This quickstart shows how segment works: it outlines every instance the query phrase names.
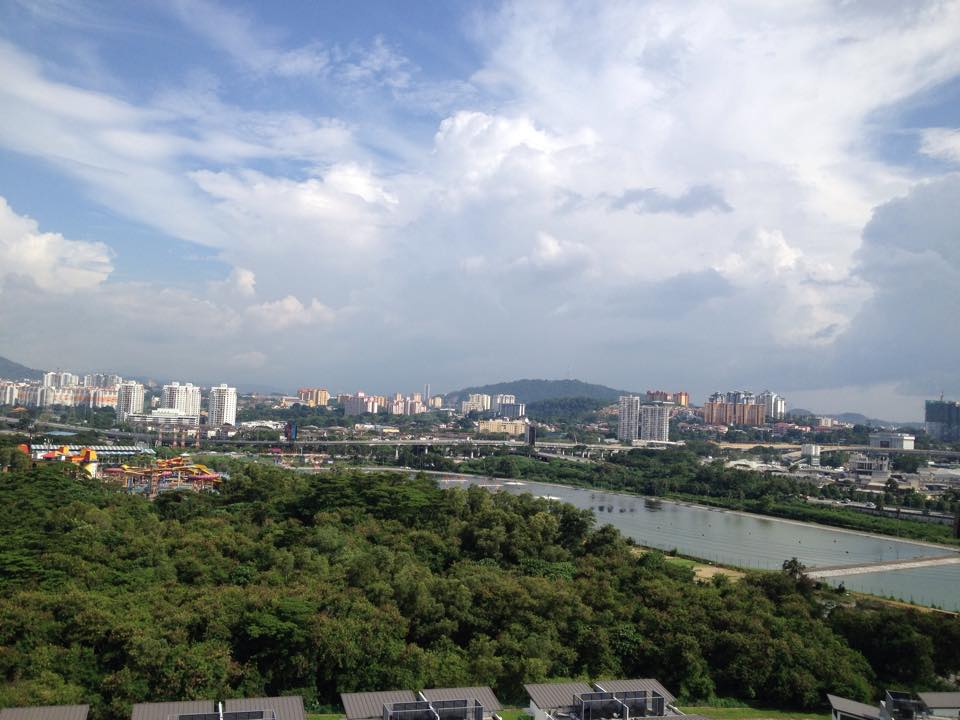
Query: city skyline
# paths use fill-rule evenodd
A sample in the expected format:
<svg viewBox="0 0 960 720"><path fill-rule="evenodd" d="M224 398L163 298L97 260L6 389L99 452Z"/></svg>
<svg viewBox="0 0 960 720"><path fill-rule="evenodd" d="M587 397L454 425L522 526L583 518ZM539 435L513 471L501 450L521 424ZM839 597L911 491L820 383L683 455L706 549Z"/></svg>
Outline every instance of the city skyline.
<svg viewBox="0 0 960 720"><path fill-rule="evenodd" d="M580 378L620 388L685 386L698 398L718 387L776 387L797 406L908 421L922 418L924 398L960 396L960 336L950 330L958 313L960 191L960 2L912 3L895 11L885 4L811 3L789 8L748 3L444 3L403 8L384 2L355 7L298 2L277 7L184 0L167 4L7 2L0 10L0 210L0 354L35 367L54 366L68 346L76 365L158 376L293 390L319 376L335 387L422 388L425 359L435 388L463 387L519 377Z"/></svg>
<svg viewBox="0 0 960 720"><path fill-rule="evenodd" d="M704 393L701 398L694 394L692 404L706 406L724 396L719 402L743 402L745 396L767 406L767 414L775 418L782 418L786 410L805 409L816 415L833 415L845 413L859 413L887 421L915 423L923 420L925 406L932 398L916 397L917 405L906 410L913 415L881 417L881 413L864 412L870 408L846 406L841 398L827 399L811 406L792 400L788 403L784 396L767 388L755 392L744 390ZM360 397L374 397L401 396L403 391L378 387L377 382L362 382L350 388L336 388L331 392L332 385L294 388L243 387L243 383L234 383L242 394L282 395L289 397L299 396L303 403L315 407L319 394L328 399L358 393ZM70 384L78 387L89 386L92 378L98 378L93 387L113 385L124 379L163 389L180 385L180 381L165 377L149 379L138 373L120 375L99 370L74 372L58 366L54 369L38 371L44 376L40 384L49 384L51 377L58 388L63 377L72 379ZM685 391L670 392L661 390L646 390L644 402L661 401L674 402L685 407L690 401L691 395ZM459 402L458 407L475 403L474 398L483 397L495 406L505 403L518 403L515 395L492 394L478 395L474 394ZM209 391L224 384L221 378L213 381L187 382L183 385L198 390L205 388ZM435 398L468 391L467 387L461 386L439 391ZM407 397L431 397L424 394L432 386L426 382L423 386L424 393L409 389ZM0 381L13 382L22 378L0 376ZM176 403L165 403L164 407L176 407ZM803 397L810 393L798 393ZM519 401L520 408L525 404ZM642 396L639 391L632 391Z"/></svg>

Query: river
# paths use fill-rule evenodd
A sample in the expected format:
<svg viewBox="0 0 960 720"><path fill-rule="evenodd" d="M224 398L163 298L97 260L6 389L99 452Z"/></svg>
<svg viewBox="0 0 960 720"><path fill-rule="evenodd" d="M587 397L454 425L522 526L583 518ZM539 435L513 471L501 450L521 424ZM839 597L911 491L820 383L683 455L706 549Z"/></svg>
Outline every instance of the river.
<svg viewBox="0 0 960 720"><path fill-rule="evenodd" d="M787 558L796 557L810 568L867 563L956 554L951 548L810 524L632 495L519 480L459 476L444 476L440 483L443 488L474 484L515 494L530 493L536 496L554 498L593 512L600 523L610 524L642 545L681 553L711 561L745 568L778 569ZM850 575L829 580L833 585L842 582L847 588L960 611L960 565L941 566Z"/></svg>

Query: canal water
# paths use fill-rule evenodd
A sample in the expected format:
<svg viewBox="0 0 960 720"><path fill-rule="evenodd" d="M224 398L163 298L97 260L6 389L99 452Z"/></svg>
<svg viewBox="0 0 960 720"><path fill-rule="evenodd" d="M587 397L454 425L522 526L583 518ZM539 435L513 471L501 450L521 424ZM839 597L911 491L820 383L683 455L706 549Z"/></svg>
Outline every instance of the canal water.
<svg viewBox="0 0 960 720"><path fill-rule="evenodd" d="M681 553L715 562L747 568L778 569L785 560L796 557L811 568L949 555L956 552L948 548L706 507L610 492L525 481L457 476L440 480L443 487L451 487L474 484L515 494L530 493L536 496L554 498L593 512L601 524L610 524L642 545L667 551L675 549ZM833 585L842 582L848 588L960 611L960 565L945 566L860 574L831 579Z"/></svg>

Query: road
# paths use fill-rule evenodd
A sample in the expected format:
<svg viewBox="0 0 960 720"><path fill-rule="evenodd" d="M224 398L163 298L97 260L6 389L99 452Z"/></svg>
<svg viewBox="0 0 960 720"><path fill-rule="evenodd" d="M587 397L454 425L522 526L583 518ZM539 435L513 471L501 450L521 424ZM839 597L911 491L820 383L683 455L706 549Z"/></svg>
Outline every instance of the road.
<svg viewBox="0 0 960 720"><path fill-rule="evenodd" d="M960 564L960 556L942 556L894 561L884 561L857 565L817 568L806 573L811 579L819 579L868 573L947 565Z"/></svg>
<svg viewBox="0 0 960 720"><path fill-rule="evenodd" d="M323 440L305 441L271 440L201 439L200 445L229 445L274 446L301 448L352 445L377 446L474 446L525 447L527 442L519 440L485 440L466 437L447 437L443 438L404 438L390 439L382 438L358 440ZM590 452L616 452L645 447L670 447L678 443L639 443L633 446L607 443L587 444L560 441L538 440L536 444L538 448L553 448L561 451L586 450ZM872 453L900 453L960 460L960 451L930 450L902 450L859 445L846 446L836 445L821 445L821 451L856 451ZM37 422L38 426L81 432L97 432L112 438L132 439L148 442L156 442L157 434L128 432L116 430L101 430L89 427L47 422ZM747 450L759 446L767 446L782 450L800 450L801 446L797 444L774 443L769 445L760 442L756 443L717 443L722 448ZM18 418L0 417L9 424L17 424Z"/></svg>

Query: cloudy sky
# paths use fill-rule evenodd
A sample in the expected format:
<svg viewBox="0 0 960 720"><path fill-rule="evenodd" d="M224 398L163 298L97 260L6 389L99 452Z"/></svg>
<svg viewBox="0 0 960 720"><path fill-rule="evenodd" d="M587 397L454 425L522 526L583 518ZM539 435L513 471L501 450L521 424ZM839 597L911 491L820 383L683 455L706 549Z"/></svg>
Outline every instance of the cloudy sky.
<svg viewBox="0 0 960 720"><path fill-rule="evenodd" d="M144 1L6 0L0 12L0 355L37 367L64 367L287 389L313 383L340 390L444 389L521 377L574 377L631 389L689 389L697 402L713 389L773 387L797 405L824 411L856 410L896 419L920 419L923 396L960 394L960 2L559 2L354 2L346 0L218 4L209 0Z"/></svg>

